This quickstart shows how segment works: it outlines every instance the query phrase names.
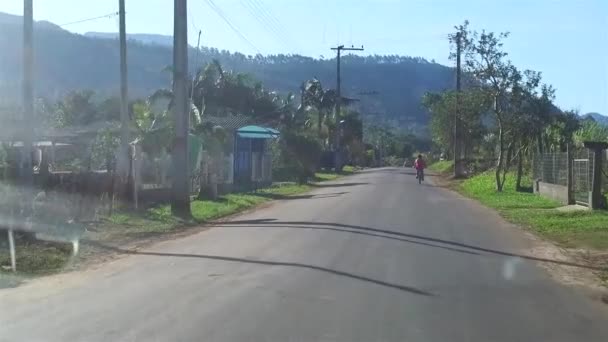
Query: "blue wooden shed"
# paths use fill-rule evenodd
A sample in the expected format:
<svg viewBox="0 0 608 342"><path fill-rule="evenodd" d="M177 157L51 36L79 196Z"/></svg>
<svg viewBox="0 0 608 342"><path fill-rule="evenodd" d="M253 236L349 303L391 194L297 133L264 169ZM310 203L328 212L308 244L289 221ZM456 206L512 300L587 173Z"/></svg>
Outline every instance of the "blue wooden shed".
<svg viewBox="0 0 608 342"><path fill-rule="evenodd" d="M272 158L268 150L268 141L279 137L280 133L276 130L271 128L253 125L249 125L240 128L235 131L234 158L234 183L238 185L248 187L252 185L256 186L272 184Z"/></svg>

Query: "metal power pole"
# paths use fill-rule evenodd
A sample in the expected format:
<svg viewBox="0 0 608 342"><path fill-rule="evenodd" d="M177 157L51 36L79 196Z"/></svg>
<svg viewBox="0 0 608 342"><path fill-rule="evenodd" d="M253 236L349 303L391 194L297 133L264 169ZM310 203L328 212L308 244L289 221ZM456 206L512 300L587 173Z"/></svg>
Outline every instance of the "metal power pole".
<svg viewBox="0 0 608 342"><path fill-rule="evenodd" d="M457 101L457 107L454 116L454 142L453 146L454 150L454 177L464 177L464 169L462 163L462 130L460 116L461 118L461 100L460 96L461 90L461 61L462 39L461 32L457 32L456 37L457 50L456 57L456 79Z"/></svg>
<svg viewBox="0 0 608 342"><path fill-rule="evenodd" d="M33 36L33 0L24 0L23 45L23 112L21 132L23 143L23 147L21 157L20 177L23 184L29 186L33 185L32 155L33 135L34 113L34 91L33 68L34 59Z"/></svg>
<svg viewBox="0 0 608 342"><path fill-rule="evenodd" d="M123 183L121 184L129 184L127 179L128 173L130 156L129 149L129 124L128 101L127 61L126 43L125 4L125 0L119 0L119 33L120 55L120 88L121 98L120 107L121 129L121 141L120 154L118 158L118 173Z"/></svg>
<svg viewBox="0 0 608 342"><path fill-rule="evenodd" d="M175 133L173 142L172 157L173 157L172 164L173 169L172 180L173 194L171 208L174 215L181 217L191 217L189 193L188 135L189 123L189 107L188 80L187 76L188 70L187 16L187 0L174 0L174 20L173 55L173 115L175 126Z"/></svg>
<svg viewBox="0 0 608 342"><path fill-rule="evenodd" d="M336 172L341 170L340 149L340 136L339 132L340 128L338 122L339 117L341 112L341 102L342 98L341 93L341 51L363 51L364 49L362 45L360 48L356 48L353 46L349 47L345 47L343 44L338 46L330 49L337 51L337 55L336 59L337 63L337 78L336 95L337 95L335 107L336 132L335 135L335 151L334 158L335 168Z"/></svg>

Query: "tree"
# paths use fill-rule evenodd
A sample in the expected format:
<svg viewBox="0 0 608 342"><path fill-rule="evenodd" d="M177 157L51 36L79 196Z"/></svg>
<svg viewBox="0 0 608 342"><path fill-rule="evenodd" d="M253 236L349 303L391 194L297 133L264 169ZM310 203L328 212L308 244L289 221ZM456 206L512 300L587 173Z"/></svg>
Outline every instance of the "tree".
<svg viewBox="0 0 608 342"><path fill-rule="evenodd" d="M496 187L497 191L502 191L504 185L509 153L513 149L512 141L507 141L510 125L517 119L519 112L510 107L511 96L518 96L517 92L512 92L522 78L521 74L513 64L506 58L508 54L503 49L503 40L508 37L508 33L495 34L484 30L480 33L474 31L470 31L466 28L466 39L464 44L465 60L465 71L473 77L481 92L487 92L487 96L491 99L493 104L491 112L493 113L497 128L498 146L498 153L495 173Z"/></svg>
<svg viewBox="0 0 608 342"><path fill-rule="evenodd" d="M470 146L480 144L486 130L482 120L484 116L489 110L490 104L486 92L478 88L470 88L458 93L455 91L446 91L442 93L428 93L423 97L422 102L423 106L431 113L430 128L434 143L441 148L442 151L448 151L453 145L454 136L453 131L455 116L460 120L465 139L465 151L469 150Z"/></svg>
<svg viewBox="0 0 608 342"><path fill-rule="evenodd" d="M574 140L577 146L582 147L585 141L595 141L608 142L608 127L600 124L592 120L587 120L582 123L580 128L575 132L574 136Z"/></svg>
<svg viewBox="0 0 608 342"><path fill-rule="evenodd" d="M85 90L83 91L75 91L68 94L60 101L56 104L55 113L55 122L58 127L82 126L86 126L103 119L99 116L99 111L96 105L93 101L94 92L90 90Z"/></svg>
<svg viewBox="0 0 608 342"><path fill-rule="evenodd" d="M540 145L539 152L556 152L565 151L568 144L577 143L575 134L585 121L581 121L577 112L575 111L555 112L549 125L545 126L539 136L539 140L538 145Z"/></svg>
<svg viewBox="0 0 608 342"><path fill-rule="evenodd" d="M505 163L502 175L503 184L508 170L513 159L514 150L518 148L514 158L517 158L517 167L516 188L519 192L521 188L521 180L523 173L523 163L524 155L527 151L529 146L539 132L546 124L548 114L541 107L541 102L536 93L540 83L541 77L540 73L529 70L525 70L522 75L518 73L514 78L514 82L511 89L506 95L508 103L506 108L513 116L517 118L506 123L508 127L506 135L509 141Z"/></svg>
<svg viewBox="0 0 608 342"><path fill-rule="evenodd" d="M318 136L324 141L324 145L327 145L330 134L329 135L330 128L335 122L329 121L330 115L337 101L337 95L336 91L332 89L324 90L321 83L318 79L314 78L314 79L306 81L301 85L301 102L300 109L309 112L316 111L316 120ZM323 132L323 128L325 128L325 132Z"/></svg>

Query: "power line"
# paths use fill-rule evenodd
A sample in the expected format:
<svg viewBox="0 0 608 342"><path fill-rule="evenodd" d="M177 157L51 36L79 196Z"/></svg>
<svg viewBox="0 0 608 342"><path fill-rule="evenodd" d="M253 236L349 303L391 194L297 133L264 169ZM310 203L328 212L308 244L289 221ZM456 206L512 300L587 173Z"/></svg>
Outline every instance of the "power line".
<svg viewBox="0 0 608 342"><path fill-rule="evenodd" d="M278 33L284 39L291 43L296 41L292 39L286 34L287 30L286 29L279 20L264 3L263 0L248 0L262 15L270 24L274 31Z"/></svg>
<svg viewBox="0 0 608 342"><path fill-rule="evenodd" d="M267 23L271 31L275 33L278 37L284 41L289 45L293 47L294 40L290 39L290 37L285 33L287 32L283 26L282 28L279 22L271 15L262 3L249 0L246 0L254 11L259 14L262 19Z"/></svg>
<svg viewBox="0 0 608 342"><path fill-rule="evenodd" d="M103 15L95 17L83 19L71 22L65 23L58 26L62 27L70 25L77 24L90 21L97 20L101 19L108 18L108 19L119 15L119 12L112 12L114 13L110 13Z"/></svg>
<svg viewBox="0 0 608 342"><path fill-rule="evenodd" d="M232 23L227 17L221 9L217 6L213 0L206 0L207 3L212 10L222 19L223 19L226 24L244 41L258 53L261 54L261 52L245 35L241 33L239 29L232 24Z"/></svg>
<svg viewBox="0 0 608 342"><path fill-rule="evenodd" d="M241 0L240 3L251 15L269 34L273 36L278 43L284 48L289 44L276 30L274 30L267 20L265 20L259 11L255 8L250 0L245 1Z"/></svg>
<svg viewBox="0 0 608 342"><path fill-rule="evenodd" d="M285 28L280 22L274 14L265 5L262 0L252 0L252 2L255 6L261 10L261 11L278 30L280 32L286 32Z"/></svg>

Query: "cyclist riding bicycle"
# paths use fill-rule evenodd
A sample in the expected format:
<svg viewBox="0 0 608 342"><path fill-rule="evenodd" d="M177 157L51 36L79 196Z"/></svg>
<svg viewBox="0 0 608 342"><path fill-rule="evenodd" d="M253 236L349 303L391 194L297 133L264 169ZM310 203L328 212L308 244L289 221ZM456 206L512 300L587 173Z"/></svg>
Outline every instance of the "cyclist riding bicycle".
<svg viewBox="0 0 608 342"><path fill-rule="evenodd" d="M417 172L416 174L416 178L423 182L424 178L424 169L426 168L426 164L421 154L420 153L414 163L414 168L415 168Z"/></svg>

